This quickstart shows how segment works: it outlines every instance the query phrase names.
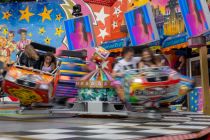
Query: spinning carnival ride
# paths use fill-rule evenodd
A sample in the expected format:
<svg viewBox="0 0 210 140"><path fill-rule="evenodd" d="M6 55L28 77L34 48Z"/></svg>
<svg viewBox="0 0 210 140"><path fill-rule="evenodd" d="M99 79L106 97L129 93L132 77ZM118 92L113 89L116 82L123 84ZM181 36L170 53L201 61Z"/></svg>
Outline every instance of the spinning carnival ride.
<svg viewBox="0 0 210 140"><path fill-rule="evenodd" d="M115 81L105 69L103 66L103 64L109 55L109 52L101 47L96 47L94 55L92 59L96 64L98 67L97 69L91 72L76 82L76 86L79 88L78 93L78 98L76 102L68 104L69 109L69 113L73 113L85 115L112 115L123 116L127 116L127 112L125 110L124 105L120 104L122 103L118 101L117 95L114 88L113 83Z"/></svg>
<svg viewBox="0 0 210 140"><path fill-rule="evenodd" d="M72 51L64 50L66 51L62 51L59 57L60 60L62 61L60 69L60 75L56 92L56 96L55 98L57 103L61 104L65 104L66 102L67 101L74 102L76 99L78 95L78 89L79 88L75 87L76 83L76 81L80 79L82 77L87 74L87 70L86 69L87 65L85 61L81 58L85 58L87 55L85 51L80 51L74 52L76 51Z"/></svg>
<svg viewBox="0 0 210 140"><path fill-rule="evenodd" d="M133 70L126 71L126 75L124 81L125 92L127 96L127 98L133 105L138 106L149 107L153 107L158 108L160 104L166 103L170 105L172 102L176 102L191 91L193 88L193 81L187 77L185 77L181 75L172 69L168 67L160 67L158 68L149 68Z"/></svg>
<svg viewBox="0 0 210 140"><path fill-rule="evenodd" d="M44 72L40 70L36 69L32 69L27 67L21 66L18 60L16 63L9 67L3 83L3 92L18 99L21 105L26 106L30 106L34 103L47 103L47 104L52 102L54 98L58 80L59 76L59 72L60 62L57 58L57 67L50 73ZM31 44L36 50L39 54L40 58L44 56L47 51L51 52L55 52L55 49L48 46L44 46L40 44L35 43L31 43Z"/></svg>

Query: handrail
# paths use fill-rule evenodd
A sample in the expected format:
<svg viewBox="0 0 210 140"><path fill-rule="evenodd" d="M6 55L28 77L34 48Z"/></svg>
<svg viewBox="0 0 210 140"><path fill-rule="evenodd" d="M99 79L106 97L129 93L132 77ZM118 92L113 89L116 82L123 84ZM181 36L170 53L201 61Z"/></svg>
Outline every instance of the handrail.
<svg viewBox="0 0 210 140"><path fill-rule="evenodd" d="M147 68L133 69L127 70L123 73L127 74L126 73L136 72L140 73L141 72L158 72L162 70L163 69L170 69L168 70L172 69L168 66L164 66L160 67L151 67Z"/></svg>
<svg viewBox="0 0 210 140"><path fill-rule="evenodd" d="M164 68L172 69L168 66L163 66L161 67L150 67L146 68L132 69L124 71L126 72L139 70L142 71L146 70L150 71L148 70L153 70L157 69L160 70Z"/></svg>

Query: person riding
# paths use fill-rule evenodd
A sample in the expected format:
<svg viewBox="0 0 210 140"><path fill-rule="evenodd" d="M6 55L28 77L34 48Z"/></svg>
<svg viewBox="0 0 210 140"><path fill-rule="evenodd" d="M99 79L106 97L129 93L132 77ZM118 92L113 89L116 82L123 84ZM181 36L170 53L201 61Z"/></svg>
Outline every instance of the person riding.
<svg viewBox="0 0 210 140"><path fill-rule="evenodd" d="M138 62L140 61L140 57L133 57L134 55L134 51L133 49L128 47L124 47L123 50L122 55L123 53L123 59L118 62L114 67L112 75L117 81L115 82L118 82L117 86L115 86L116 91L120 100L124 103L126 108L131 111L133 110L133 109L128 101L126 100L124 88L122 85L123 81L123 78L125 74L126 70L136 69L137 67Z"/></svg>
<svg viewBox="0 0 210 140"><path fill-rule="evenodd" d="M151 50L146 48L146 49L143 50L141 56L142 58L138 65L139 68L141 69L141 68L156 67L161 66L161 62L158 62L161 60L157 58Z"/></svg>
<svg viewBox="0 0 210 140"><path fill-rule="evenodd" d="M40 69L41 65L41 58L37 53L35 49L34 49L32 45L29 44L28 46L27 44L24 51L20 53L19 60L19 64L22 66L24 66L36 69Z"/></svg>
<svg viewBox="0 0 210 140"><path fill-rule="evenodd" d="M128 47L124 47L122 52L123 58L122 60L121 60L114 66L112 75L115 77L123 77L125 73L126 70L135 69L137 69L137 65L139 62L141 58L139 57L134 57L134 50L132 48Z"/></svg>
<svg viewBox="0 0 210 140"><path fill-rule="evenodd" d="M45 72L49 72L49 73L53 71L55 69L56 65L56 60L55 56L51 53L47 53L45 56L44 61L42 67L42 69L41 70Z"/></svg>

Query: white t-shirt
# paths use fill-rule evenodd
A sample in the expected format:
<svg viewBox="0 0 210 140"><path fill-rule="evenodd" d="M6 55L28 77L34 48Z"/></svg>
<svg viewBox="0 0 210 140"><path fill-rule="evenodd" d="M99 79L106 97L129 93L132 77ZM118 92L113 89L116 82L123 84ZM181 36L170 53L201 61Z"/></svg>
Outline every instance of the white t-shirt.
<svg viewBox="0 0 210 140"><path fill-rule="evenodd" d="M141 59L140 57L133 57L129 62L125 61L125 59L120 60L114 67L114 69L112 69L116 72L119 72L124 73L126 70L135 69L137 68L137 66Z"/></svg>

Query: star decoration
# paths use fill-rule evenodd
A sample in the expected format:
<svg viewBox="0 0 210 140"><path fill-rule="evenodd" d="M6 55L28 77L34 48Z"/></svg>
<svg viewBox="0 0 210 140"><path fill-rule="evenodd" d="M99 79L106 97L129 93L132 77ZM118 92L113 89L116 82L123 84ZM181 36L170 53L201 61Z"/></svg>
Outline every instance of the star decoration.
<svg viewBox="0 0 210 140"><path fill-rule="evenodd" d="M109 61L106 61L102 63L102 68L104 69L108 69L108 65Z"/></svg>
<svg viewBox="0 0 210 140"><path fill-rule="evenodd" d="M33 36L31 32L27 35L30 37L32 37Z"/></svg>
<svg viewBox="0 0 210 140"><path fill-rule="evenodd" d="M45 41L45 43L49 45L51 41L51 39L47 37L46 37L44 41Z"/></svg>
<svg viewBox="0 0 210 140"><path fill-rule="evenodd" d="M57 14L59 15L56 15L56 20L60 21L63 17L62 18L61 14Z"/></svg>
<svg viewBox="0 0 210 140"><path fill-rule="evenodd" d="M29 7L27 6L25 10L19 10L19 11L21 14L21 16L19 20L24 20L25 19L28 23L30 21L30 17L34 15L34 14L29 11Z"/></svg>
<svg viewBox="0 0 210 140"><path fill-rule="evenodd" d="M50 10L49 11L45 5L44 10L44 11L38 15L42 17L42 22L44 22L47 18L47 20L51 20L50 13L51 15L52 9Z"/></svg>
<svg viewBox="0 0 210 140"><path fill-rule="evenodd" d="M105 26L105 20L109 15L110 14L105 14L104 10L104 6L100 11L101 12L94 12L94 13L96 17L96 21L101 21Z"/></svg>
<svg viewBox="0 0 210 140"><path fill-rule="evenodd" d="M56 30L55 35L56 35L60 37L61 35L64 31L61 26L58 28L56 28Z"/></svg>
<svg viewBox="0 0 210 140"><path fill-rule="evenodd" d="M3 30L3 35L7 36L6 35L8 34L8 30L9 29L5 28Z"/></svg>
<svg viewBox="0 0 210 140"><path fill-rule="evenodd" d="M86 93L88 94L86 95L91 95L92 93L91 89L90 91L89 89Z"/></svg>
<svg viewBox="0 0 210 140"><path fill-rule="evenodd" d="M98 37L102 37L104 41L105 36L109 35L106 31L106 27L104 30L100 29L99 28L100 32L100 35L99 33Z"/></svg>
<svg viewBox="0 0 210 140"><path fill-rule="evenodd" d="M40 28L39 29L39 34L43 35L46 31L45 31L44 27Z"/></svg>
<svg viewBox="0 0 210 140"><path fill-rule="evenodd" d="M114 15L116 15L118 17L122 11L121 10L119 5L118 7L114 7Z"/></svg>
<svg viewBox="0 0 210 140"><path fill-rule="evenodd" d="M118 23L115 21L113 21L112 25L113 29L117 28L118 27Z"/></svg>
<svg viewBox="0 0 210 140"><path fill-rule="evenodd" d="M8 11L6 12L2 12L3 16L3 18L2 19L10 20L8 19L12 16Z"/></svg>

